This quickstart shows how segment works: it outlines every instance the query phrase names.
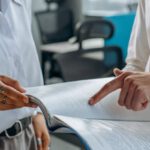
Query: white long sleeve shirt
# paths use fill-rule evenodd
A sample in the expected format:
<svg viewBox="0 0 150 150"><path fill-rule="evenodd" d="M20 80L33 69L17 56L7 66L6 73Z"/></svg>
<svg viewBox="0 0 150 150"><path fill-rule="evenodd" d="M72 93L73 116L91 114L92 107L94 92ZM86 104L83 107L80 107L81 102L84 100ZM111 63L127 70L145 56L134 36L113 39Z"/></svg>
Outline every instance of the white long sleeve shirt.
<svg viewBox="0 0 150 150"><path fill-rule="evenodd" d="M31 29L31 0L0 0L0 75L4 75L9 76L17 80L21 83L21 85L25 87L29 87L38 86L43 84L43 81L40 67L38 57L36 51L35 45L33 39ZM24 108L22 109L13 110L7 111L0 111L0 132L1 132L11 126L16 121L21 118L29 116L33 113L34 109Z"/></svg>
<svg viewBox="0 0 150 150"><path fill-rule="evenodd" d="M141 0L138 7L137 12L137 13L133 27L133 28L129 44L128 53L127 60L126 58L127 66L124 68L128 70L139 71L146 71L150 72L150 0Z"/></svg>

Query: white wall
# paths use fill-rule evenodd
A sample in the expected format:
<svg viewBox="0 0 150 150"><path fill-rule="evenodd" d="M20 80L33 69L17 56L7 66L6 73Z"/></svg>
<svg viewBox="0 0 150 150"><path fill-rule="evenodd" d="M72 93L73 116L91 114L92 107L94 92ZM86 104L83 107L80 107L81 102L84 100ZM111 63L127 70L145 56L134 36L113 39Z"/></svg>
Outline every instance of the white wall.
<svg viewBox="0 0 150 150"><path fill-rule="evenodd" d="M32 0L33 4L32 6L33 12L33 22L32 27L33 31L33 35L36 45L36 46L39 51L39 47L41 43L40 42L40 35L38 31L37 24L34 14L36 12L42 10L46 8L46 6L44 2L44 0ZM82 15L81 10L82 6L81 5L82 0L66 0L66 5L73 10L75 17L75 23L82 19Z"/></svg>
<svg viewBox="0 0 150 150"><path fill-rule="evenodd" d="M67 4L69 7L69 9L70 7L72 11L73 10L75 17L75 23L81 20L82 20L82 0L67 0Z"/></svg>

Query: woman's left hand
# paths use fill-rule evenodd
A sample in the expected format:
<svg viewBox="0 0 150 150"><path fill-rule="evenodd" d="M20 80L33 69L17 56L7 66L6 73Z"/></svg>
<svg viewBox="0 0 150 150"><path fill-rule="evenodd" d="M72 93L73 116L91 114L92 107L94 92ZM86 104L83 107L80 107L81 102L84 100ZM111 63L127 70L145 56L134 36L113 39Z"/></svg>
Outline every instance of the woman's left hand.
<svg viewBox="0 0 150 150"><path fill-rule="evenodd" d="M38 150L48 150L49 146L51 139L50 141L50 136L47 128L46 125L43 115L40 113L37 114L37 115L33 117L33 125L35 133L35 134L37 141Z"/></svg>

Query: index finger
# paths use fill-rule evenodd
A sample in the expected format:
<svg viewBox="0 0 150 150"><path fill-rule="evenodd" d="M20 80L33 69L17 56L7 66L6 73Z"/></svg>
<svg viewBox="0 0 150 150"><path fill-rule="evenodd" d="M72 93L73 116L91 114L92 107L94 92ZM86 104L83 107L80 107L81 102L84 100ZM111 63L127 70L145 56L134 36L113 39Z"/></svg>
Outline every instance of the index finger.
<svg viewBox="0 0 150 150"><path fill-rule="evenodd" d="M1 81L5 84L14 88L20 92L23 92L24 94L25 90L23 87L22 88L19 82L18 81L6 76L0 76Z"/></svg>
<svg viewBox="0 0 150 150"><path fill-rule="evenodd" d="M100 100L106 96L110 93L122 87L123 82L125 77L131 74L130 72L127 72L123 73L117 77L113 80L104 85L100 91L99 91L89 100L89 104L92 105L93 105L100 101Z"/></svg>
<svg viewBox="0 0 150 150"><path fill-rule="evenodd" d="M24 103L28 103L29 101L27 96L26 96L22 93L11 87L1 83L0 85L2 90L3 88L3 93L1 94L5 95L11 99L15 101L20 101L21 104L21 102Z"/></svg>

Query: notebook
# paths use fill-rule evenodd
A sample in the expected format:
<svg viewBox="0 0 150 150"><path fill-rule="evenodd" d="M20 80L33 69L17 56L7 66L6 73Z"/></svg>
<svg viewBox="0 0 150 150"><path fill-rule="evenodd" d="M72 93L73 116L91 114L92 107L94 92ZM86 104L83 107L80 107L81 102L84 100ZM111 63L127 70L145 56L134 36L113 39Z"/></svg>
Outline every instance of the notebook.
<svg viewBox="0 0 150 150"><path fill-rule="evenodd" d="M137 112L131 111L119 106L117 102L120 91L118 90L110 94L104 98L101 102L94 106L89 106L88 103L89 98L94 94L106 83L114 78L102 78L104 79L99 79L79 81L52 85L32 88L27 89L27 93L35 97L40 101L47 111L49 115L46 119L50 119L49 128L52 132L64 132L75 133L86 145L87 149L92 150L150 150L150 107L143 111Z"/></svg>

